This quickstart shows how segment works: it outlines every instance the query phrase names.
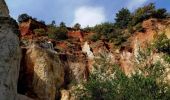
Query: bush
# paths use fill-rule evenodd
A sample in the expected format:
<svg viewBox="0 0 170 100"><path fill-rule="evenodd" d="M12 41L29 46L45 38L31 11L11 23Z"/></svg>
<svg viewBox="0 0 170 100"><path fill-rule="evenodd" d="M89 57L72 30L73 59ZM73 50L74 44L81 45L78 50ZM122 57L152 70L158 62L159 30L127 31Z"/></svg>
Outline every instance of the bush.
<svg viewBox="0 0 170 100"><path fill-rule="evenodd" d="M99 40L101 36L99 34L95 34L91 36L90 39L91 40L94 42L98 41Z"/></svg>
<svg viewBox="0 0 170 100"><path fill-rule="evenodd" d="M33 30L36 36L46 36L47 34L45 30L46 29L35 29Z"/></svg>
<svg viewBox="0 0 170 100"><path fill-rule="evenodd" d="M165 34L161 34L159 35L158 35L154 42L154 44L155 48L159 51L157 52L161 52L165 53L170 54L170 38L169 40Z"/></svg>
<svg viewBox="0 0 170 100"><path fill-rule="evenodd" d="M136 73L131 75L131 77L126 76L119 66L115 65L111 65L108 61L108 59L102 57L102 59L99 59L95 65L96 70L90 75L89 80L85 83L83 83L83 87L77 89L75 93L76 97L80 99L81 100L165 100L170 99L170 89L168 85L163 82L163 80L162 76L164 72L164 66L159 62L158 62L149 66L145 66L148 67L144 70L144 73ZM109 77L109 72L112 72ZM112 70L112 71L109 70L113 69ZM159 81L156 80L160 79L159 80Z"/></svg>
<svg viewBox="0 0 170 100"><path fill-rule="evenodd" d="M143 7L139 8L134 12L131 24L133 25L137 25L136 24L141 22L147 19L152 18L166 18L167 16L166 10L164 9L156 9L155 5L153 4L155 3L151 3Z"/></svg>
<svg viewBox="0 0 170 100"><path fill-rule="evenodd" d="M48 38L52 39L56 39L56 35L52 33L50 34L48 34Z"/></svg>
<svg viewBox="0 0 170 100"><path fill-rule="evenodd" d="M96 25L92 30L93 32L97 34L97 36L101 36L99 37L103 36L104 39L108 41L109 41L110 38L113 38L114 34L114 24L112 23L101 23L103 24Z"/></svg>
<svg viewBox="0 0 170 100"><path fill-rule="evenodd" d="M76 30L80 30L81 29L81 25L78 23L77 22L74 26L74 27Z"/></svg>
<svg viewBox="0 0 170 100"><path fill-rule="evenodd" d="M67 39L67 33L68 31L66 27L59 27L51 26L52 25L48 26L48 32L47 33L50 39L51 38L58 40L63 40Z"/></svg>
<svg viewBox="0 0 170 100"><path fill-rule="evenodd" d="M92 28L88 26L83 29L85 32L92 32Z"/></svg>
<svg viewBox="0 0 170 100"><path fill-rule="evenodd" d="M169 15L165 12L167 12L166 9L162 8L160 9L158 9L154 12L153 12L152 16L155 18L161 18L159 19L165 18Z"/></svg>

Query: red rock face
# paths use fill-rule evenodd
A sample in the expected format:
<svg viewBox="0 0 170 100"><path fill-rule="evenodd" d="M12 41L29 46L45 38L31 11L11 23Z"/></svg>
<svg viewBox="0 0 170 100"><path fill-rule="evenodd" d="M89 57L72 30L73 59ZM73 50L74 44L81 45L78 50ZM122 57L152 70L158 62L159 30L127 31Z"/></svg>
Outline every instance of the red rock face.
<svg viewBox="0 0 170 100"><path fill-rule="evenodd" d="M68 37L71 38L76 38L80 40L82 43L83 39L83 35L81 31L69 31L68 33Z"/></svg>
<svg viewBox="0 0 170 100"><path fill-rule="evenodd" d="M158 29L160 30L158 26L163 26L165 25L161 24L162 23L155 19L151 19L144 21L142 24L142 25L145 31L143 32L137 32L130 38L131 42L131 46L134 50L135 48L134 44L135 46L136 42L137 39L138 43L141 43L139 45L143 48L147 47L147 44L154 40L155 36L159 33L155 30L159 30Z"/></svg>
<svg viewBox="0 0 170 100"><path fill-rule="evenodd" d="M63 49L67 49L67 44L63 42L60 42L56 43L57 47L59 47Z"/></svg>
<svg viewBox="0 0 170 100"><path fill-rule="evenodd" d="M30 35L34 35L34 34L33 30L39 28L37 29L41 28L45 29L47 32L47 28L46 25L43 24L37 21L30 19L28 21L20 23L19 25L19 29L21 33L21 37L29 36Z"/></svg>

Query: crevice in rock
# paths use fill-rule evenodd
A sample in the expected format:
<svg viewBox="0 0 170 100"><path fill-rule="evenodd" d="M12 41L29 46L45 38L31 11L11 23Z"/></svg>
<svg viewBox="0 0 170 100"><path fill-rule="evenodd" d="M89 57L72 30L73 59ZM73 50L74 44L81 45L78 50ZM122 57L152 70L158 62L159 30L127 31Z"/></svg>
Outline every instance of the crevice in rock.
<svg viewBox="0 0 170 100"><path fill-rule="evenodd" d="M22 57L20 67L18 82L17 90L19 94L25 95L29 97L35 98L36 96L32 90L32 86L31 86L33 79L34 70L31 66L33 65L31 64L29 64L30 66L26 66L28 65L26 61L27 61L26 56L27 49L26 48L22 48Z"/></svg>

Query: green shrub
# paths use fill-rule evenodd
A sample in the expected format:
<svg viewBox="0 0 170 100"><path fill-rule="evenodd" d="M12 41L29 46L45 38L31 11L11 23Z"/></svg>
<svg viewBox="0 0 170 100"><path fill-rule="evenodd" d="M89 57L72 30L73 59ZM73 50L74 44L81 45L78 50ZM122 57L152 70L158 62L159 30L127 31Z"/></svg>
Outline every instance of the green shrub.
<svg viewBox="0 0 170 100"><path fill-rule="evenodd" d="M170 54L170 38L169 40L165 34L161 34L159 35L158 35L154 42L154 44L155 48L159 51L157 52L161 52L165 53Z"/></svg>
<svg viewBox="0 0 170 100"><path fill-rule="evenodd" d="M45 30L46 29L35 29L33 30L35 34L35 35L40 36L46 36L47 34Z"/></svg>
<svg viewBox="0 0 170 100"><path fill-rule="evenodd" d="M90 39L91 40L94 42L98 41L99 40L101 36L99 34L95 34L91 36Z"/></svg>
<svg viewBox="0 0 170 100"><path fill-rule="evenodd" d="M50 33L49 35L48 33L48 38L52 39L56 39L56 35L52 33Z"/></svg>
<svg viewBox="0 0 170 100"><path fill-rule="evenodd" d="M86 26L83 30L86 32L92 32L92 27L87 26L87 28Z"/></svg>
<svg viewBox="0 0 170 100"><path fill-rule="evenodd" d="M67 33L68 31L66 27L60 27L52 26L48 26L48 32L47 33L50 39L51 38L58 40L63 40L67 39Z"/></svg>
<svg viewBox="0 0 170 100"><path fill-rule="evenodd" d="M131 75L131 77L126 76L124 72L121 70L119 66L110 64L107 58L101 57L102 58L97 60L95 66L96 70L90 75L89 80L85 83L83 83L83 87L77 89L75 93L76 97L81 100L166 100L170 99L170 89L168 85L163 82L163 80L162 76L164 72L164 66L159 62L156 63L146 67L146 68L143 73L137 73ZM109 75L108 73L110 73L110 77ZM144 74L144 73L148 73L146 74L148 75Z"/></svg>
<svg viewBox="0 0 170 100"><path fill-rule="evenodd" d="M158 9L152 13L152 16L155 18L161 18L159 19L166 18L168 15L166 9L162 8L160 9Z"/></svg>
<svg viewBox="0 0 170 100"><path fill-rule="evenodd" d="M74 27L76 30L80 30L81 29L81 25L78 23L77 22L74 26Z"/></svg>
<svg viewBox="0 0 170 100"><path fill-rule="evenodd" d="M156 9L155 4L153 3L151 3L143 7L138 8L133 14L131 25L135 25L147 19L152 18L166 18L167 17L167 13L166 10L161 8L162 9Z"/></svg>
<svg viewBox="0 0 170 100"><path fill-rule="evenodd" d="M98 25L97 25L94 27L93 27L92 31L98 35L98 36L102 36L105 40L109 41L109 39L115 37L113 36L117 34L114 34L114 24L112 23L103 23Z"/></svg>

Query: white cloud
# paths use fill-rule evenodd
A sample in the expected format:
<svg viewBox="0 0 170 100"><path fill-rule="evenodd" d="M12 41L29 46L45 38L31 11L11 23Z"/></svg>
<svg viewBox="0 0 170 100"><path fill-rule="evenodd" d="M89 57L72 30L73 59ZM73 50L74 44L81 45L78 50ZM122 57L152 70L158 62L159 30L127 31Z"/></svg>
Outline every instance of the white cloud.
<svg viewBox="0 0 170 100"><path fill-rule="evenodd" d="M84 6L79 8L75 11L74 19L72 25L74 25L76 23L80 23L82 27L85 27L89 25L89 26L93 26L97 24L99 24L106 21L104 10L104 8L100 7L92 7L88 6Z"/></svg>
<svg viewBox="0 0 170 100"><path fill-rule="evenodd" d="M128 3L127 7L129 8L127 9L133 10L146 3L148 0L130 0Z"/></svg>

